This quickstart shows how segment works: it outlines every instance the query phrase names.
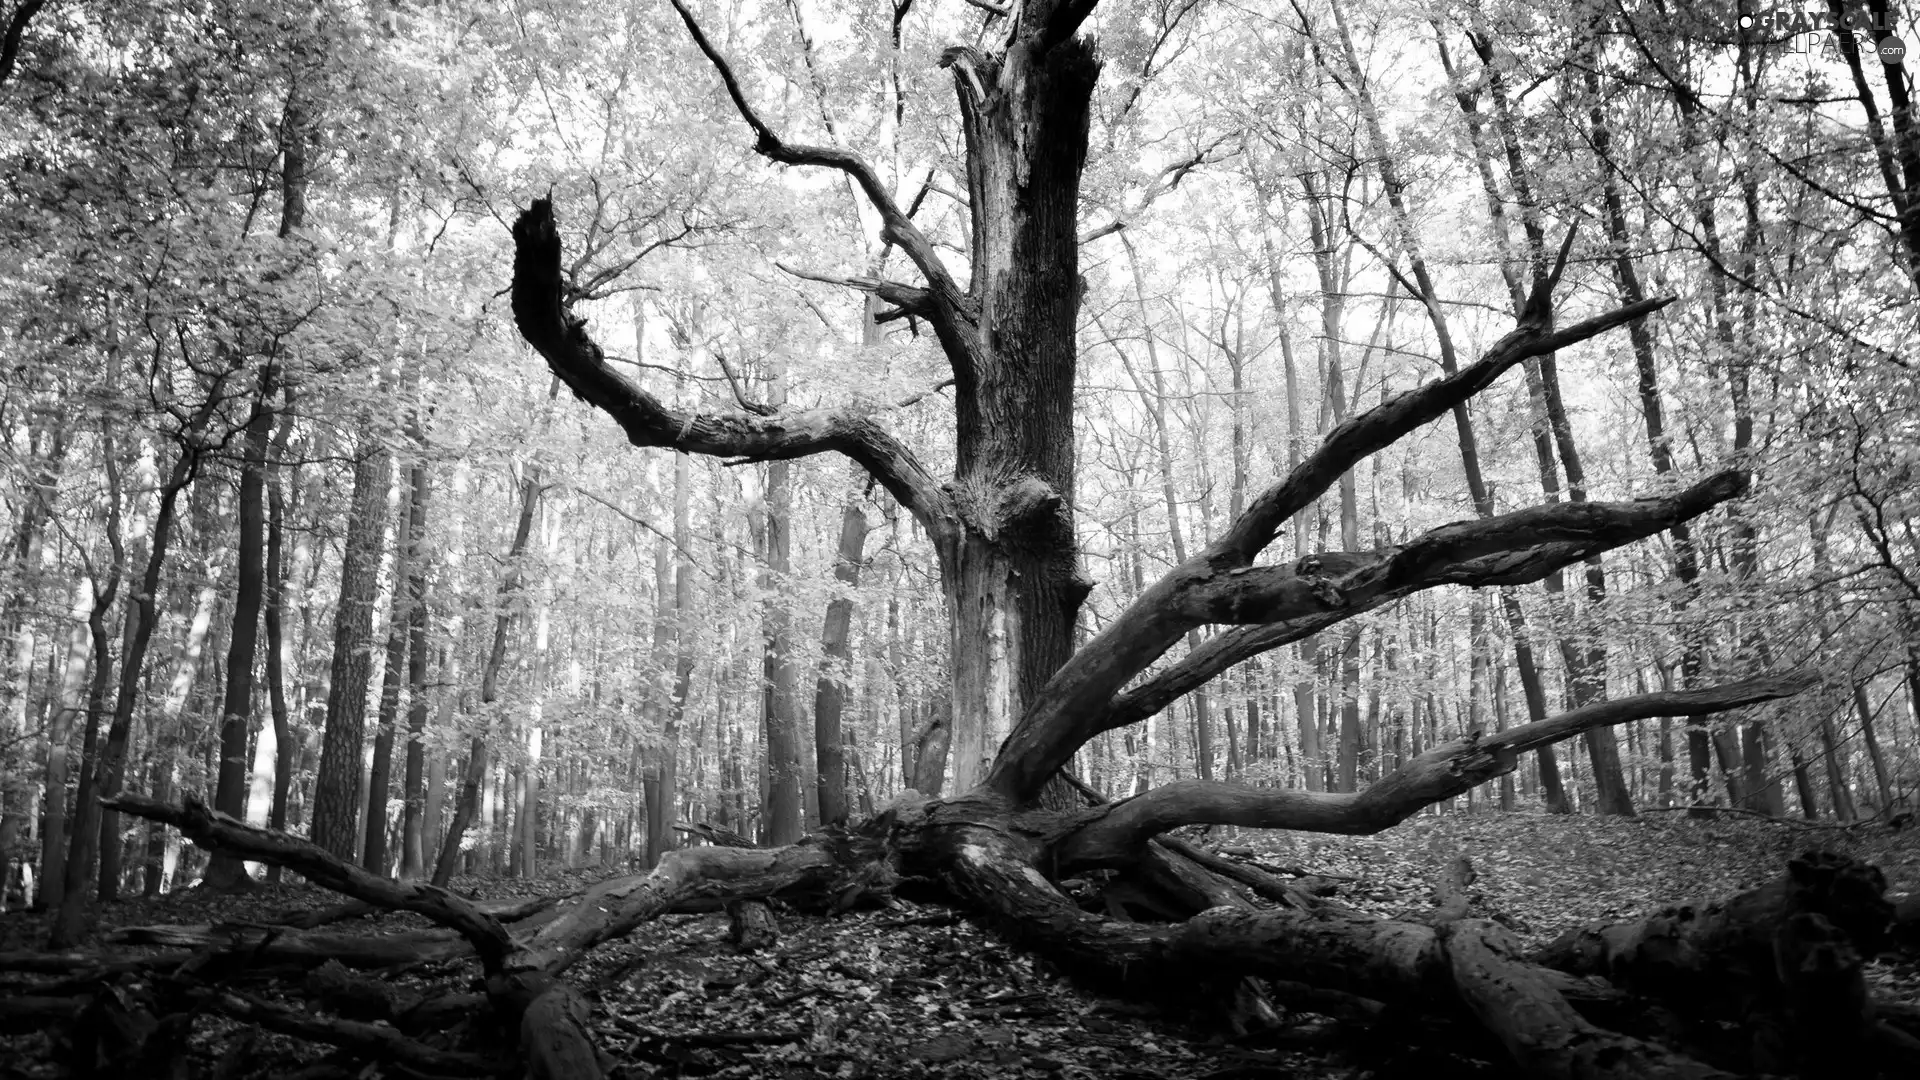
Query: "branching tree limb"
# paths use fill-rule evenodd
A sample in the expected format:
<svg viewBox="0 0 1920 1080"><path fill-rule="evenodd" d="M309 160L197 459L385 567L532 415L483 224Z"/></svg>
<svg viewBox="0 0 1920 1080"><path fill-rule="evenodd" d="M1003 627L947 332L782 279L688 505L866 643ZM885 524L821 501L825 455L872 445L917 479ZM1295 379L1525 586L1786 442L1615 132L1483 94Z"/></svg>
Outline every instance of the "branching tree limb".
<svg viewBox="0 0 1920 1080"><path fill-rule="evenodd" d="M1168 668L1115 696L1093 734L1141 722L1241 661L1308 636L1412 592L1442 584L1493 586L1529 583L1598 551L1655 534L1745 490L1742 474L1723 471L1671 497L1620 503L1555 504L1491 518L1442 526L1403 547L1359 555L1340 553L1313 557L1289 569L1260 567L1245 574L1273 582L1273 592L1284 592L1289 574L1297 581L1292 592L1305 591L1320 603L1273 617L1263 625L1242 627L1211 637ZM1466 543L1505 535L1513 546L1453 562L1422 562L1449 547L1468 555ZM1530 545L1522 537L1528 521L1542 529ZM1350 568L1331 578L1325 571L1343 563ZM1563 520L1560 511L1589 507ZM1398 579L1399 585L1382 589L1386 581ZM1228 575L1227 590L1237 575ZM1398 572L1390 566L1401 559Z"/></svg>
<svg viewBox="0 0 1920 1080"><path fill-rule="evenodd" d="M768 159L783 164L827 167L844 173L856 183L881 217L884 241L897 245L929 283L929 317L944 344L962 339L961 326L972 321L964 291L958 286L929 239L900 207L869 162L860 156L844 149L787 142L762 119L747 100L730 65L704 33L683 0L671 0L695 42L719 74L738 113L756 134L755 151Z"/></svg>
<svg viewBox="0 0 1920 1080"><path fill-rule="evenodd" d="M489 973L501 970L512 945L506 930L497 919L481 912L463 898L431 885L397 882L367 872L345 862L315 844L285 834L251 827L214 811L191 794L178 806L135 794L121 794L101 801L108 808L172 825L202 847L290 868L318 884L389 909L412 911L459 932L472 944Z"/></svg>
<svg viewBox="0 0 1920 1080"><path fill-rule="evenodd" d="M1437 801L1454 796L1513 770L1520 754L1576 736L1589 729L1659 716L1700 715L1800 694L1814 683L1811 675L1795 674L1758 677L1701 689L1643 694L1592 705L1490 735L1477 732L1436 746L1358 793L1329 793L1282 789L1256 789L1240 784L1193 780L1163 785L1130 799L1101 807L1055 850L1063 869L1120 865L1132 861L1150 838L1185 824L1220 824L1346 834L1372 834L1390 827Z"/></svg>
<svg viewBox="0 0 1920 1080"><path fill-rule="evenodd" d="M1450 375L1393 398L1339 425L1312 456L1256 498L1215 543L1163 576L1062 666L1036 697L997 756L986 783L1015 802L1026 800L1093 734L1115 694L1196 625L1220 617L1207 607L1207 598L1233 594L1232 577L1246 574L1275 592L1275 608L1304 603L1303 590L1317 583L1287 581L1284 571L1251 569L1251 561L1274 539L1282 525L1358 463L1477 394L1505 372L1530 357L1568 347L1666 306L1671 298L1640 301L1555 331L1548 302L1537 295L1520 326L1497 342L1481 360ZM1488 565L1456 567L1460 574L1478 573L1486 584L1532 579L1527 573L1549 573L1560 556L1581 557L1647 534L1627 529L1597 549L1593 540L1566 542L1553 535L1479 555ZM1722 476L1690 495L1681 521L1739 492L1744 482ZM1407 556L1413 564L1469 536L1485 540L1485 534L1455 531L1422 556ZM1342 610L1313 629L1353 616L1351 605L1325 604ZM1551 282L1541 282L1535 293L1551 289Z"/></svg>
<svg viewBox="0 0 1920 1080"><path fill-rule="evenodd" d="M541 198L520 215L513 227L516 249L512 302L518 329L560 379L583 400L612 416L634 445L668 447L686 452L728 457L744 462L795 458L837 450L860 464L937 538L951 534L954 511L950 497L917 457L865 412L818 409L766 414L686 412L670 408L613 368L580 319L563 306L560 266L561 243L550 202Z"/></svg>

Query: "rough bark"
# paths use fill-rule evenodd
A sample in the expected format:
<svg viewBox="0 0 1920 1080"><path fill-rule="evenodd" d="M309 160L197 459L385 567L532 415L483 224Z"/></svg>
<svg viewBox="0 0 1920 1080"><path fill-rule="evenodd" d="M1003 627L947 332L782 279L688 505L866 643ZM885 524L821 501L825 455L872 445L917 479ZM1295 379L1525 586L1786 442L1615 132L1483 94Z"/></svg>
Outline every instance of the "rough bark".
<svg viewBox="0 0 1920 1080"><path fill-rule="evenodd" d="M1170 829L1186 824L1222 824L1336 833L1366 834L1389 828L1424 807L1512 771L1519 754L1601 727L1659 715L1699 715L1796 694L1811 686L1809 677L1759 677L1703 690L1658 692L1589 705L1542 721L1440 744L1358 793L1327 793L1264 789L1206 781L1183 781L1161 786L1135 798L1089 811L1059 842L1054 854L1065 872L1077 868L1122 865L1135 861L1144 842Z"/></svg>
<svg viewBox="0 0 1920 1080"><path fill-rule="evenodd" d="M423 875L426 840L425 740L429 705L427 689L428 647L427 567L424 552L427 507L430 499L429 476L424 462L416 462L410 472L407 548L406 610L408 633L407 670L408 694L408 726L404 765L401 876L407 880Z"/></svg>
<svg viewBox="0 0 1920 1080"><path fill-rule="evenodd" d="M268 446L274 423L273 401L276 391L271 365L262 369L253 412L244 430L242 467L238 495L238 526L236 588L225 674L225 691L220 714L220 759L214 802L216 809L233 817L244 817L247 797L247 744L252 721L254 690L254 667L265 588L265 475ZM210 889L231 890L252 884L241 864L230 857L215 853L204 878Z"/></svg>
<svg viewBox="0 0 1920 1080"><path fill-rule="evenodd" d="M849 640L854 601L850 592L858 586L868 524L864 509L851 499L843 510L842 523L833 571L835 579L846 592L837 592L829 602L822 634L823 669L816 685L814 716L819 810L821 824L844 823L849 813L846 784L846 740L842 724L851 657Z"/></svg>
<svg viewBox="0 0 1920 1080"><path fill-rule="evenodd" d="M365 445L355 460L334 629L331 667L318 776L315 783L310 831L316 843L340 856L355 855L367 695L372 669L372 636L391 459L385 448Z"/></svg>

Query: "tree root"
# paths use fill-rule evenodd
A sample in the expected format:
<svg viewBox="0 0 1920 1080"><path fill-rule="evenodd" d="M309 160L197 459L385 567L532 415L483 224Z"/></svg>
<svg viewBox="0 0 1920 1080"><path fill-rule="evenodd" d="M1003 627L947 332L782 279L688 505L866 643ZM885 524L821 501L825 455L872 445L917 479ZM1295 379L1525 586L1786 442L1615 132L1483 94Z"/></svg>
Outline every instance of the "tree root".
<svg viewBox="0 0 1920 1080"><path fill-rule="evenodd" d="M1072 828L1009 811L988 793L947 800L905 799L854 831L836 830L781 849L699 848L674 852L651 873L600 882L509 931L494 915L450 893L371 879L292 839L252 829L191 802L182 808L122 797L119 808L179 824L196 840L251 859L289 858L368 903L419 910L460 932L456 948L475 951L486 973L486 1002L517 1038L526 1072L543 1080L601 1077L605 1070L588 1030L588 1002L559 976L589 951L661 914L689 905L726 906L745 917L772 896L831 911L849 896L884 896L892 881L923 880L1010 940L1047 958L1079 980L1132 997L1191 1007L1201 994L1224 1003L1229 1024L1252 1028L1276 1001L1360 1021L1411 1014L1472 1022L1493 1037L1529 1080L1700 1080L1737 1075L1727 1069L1776 1069L1811 1078L1870 1076L1911 1064L1915 1039L1875 1019L1859 981L1859 960L1881 944L1891 914L1873 868L1814 854L1793 862L1782 880L1714 905L1669 911L1631 924L1573 933L1537 958L1524 958L1502 927L1466 915L1471 866L1457 860L1440 884L1437 909L1414 920L1382 919L1307 896L1287 884L1174 839L1149 844L1147 857L1119 872L1149 879L1180 921L1135 922L1087 912L1040 871L1053 838ZM1738 1049L1667 1038L1674 1024L1630 1022L1647 1015L1631 997L1594 977L1603 974L1638 992L1653 989L1677 970L1690 974L1693 988L1739 986L1773 1011L1739 1016L1788 1033L1780 1047ZM351 1019L325 1020L218 989L195 988L203 1007L432 1074L465 1060L414 1042L397 1027ZM452 1013L432 1002L389 1002L392 1023L422 1031ZM200 973L218 970L207 957L238 952L235 941L141 931L150 939L201 945ZM37 997L13 1012L68 1017L74 1004ZM1815 1031L1847 1032L1866 1048L1849 1056ZM242 940L259 950L284 929L253 927ZM1625 1017L1630 1034L1601 1021ZM286 954L311 954L310 939Z"/></svg>

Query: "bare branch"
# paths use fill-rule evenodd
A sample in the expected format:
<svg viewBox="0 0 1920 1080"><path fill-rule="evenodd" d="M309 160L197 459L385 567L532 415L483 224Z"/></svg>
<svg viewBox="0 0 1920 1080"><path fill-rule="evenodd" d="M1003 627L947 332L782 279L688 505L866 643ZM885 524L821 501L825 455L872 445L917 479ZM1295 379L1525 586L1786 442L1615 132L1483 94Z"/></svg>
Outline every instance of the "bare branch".
<svg viewBox="0 0 1920 1080"><path fill-rule="evenodd" d="M1554 352L1656 311L1674 301L1669 297L1640 301L1555 331L1537 323L1524 324L1498 341L1481 360L1449 376L1402 394L1339 425L1308 460L1301 463L1286 479L1262 492L1205 555L1209 560L1243 566L1270 543L1286 520L1328 489L1360 461L1446 413L1490 385L1501 374L1529 358Z"/></svg>
<svg viewBox="0 0 1920 1080"><path fill-rule="evenodd" d="M730 65L709 40L682 0L671 0L695 42L719 74L738 113L756 135L754 150L770 160L787 165L815 165L838 170L854 180L882 218L884 241L898 245L927 280L936 302L934 320L937 329L958 329L958 324L967 320L964 295L938 255L931 241L901 208L865 158L840 148L787 143L760 117L747 100Z"/></svg>
<svg viewBox="0 0 1920 1080"><path fill-rule="evenodd" d="M933 297L929 290L867 275L837 276L807 271L776 261L776 267L793 276L806 280L841 286L872 294L897 308L888 316L911 315L931 319L935 316Z"/></svg>
<svg viewBox="0 0 1920 1080"><path fill-rule="evenodd" d="M396 882L361 870L308 841L277 832L252 827L214 811L190 794L180 806L132 794L122 794L101 800L102 806L170 825L201 846L292 869L317 884L385 908L413 911L462 934L474 947L489 972L499 971L512 946L506 931L496 919L477 910L465 899L431 885Z"/></svg>
<svg viewBox="0 0 1920 1080"><path fill-rule="evenodd" d="M1241 660L1308 636L1411 593L1446 583L1478 587L1529 583L1595 553L1661 532L1745 491L1745 475L1724 471L1670 497L1621 503L1556 504L1440 527L1403 546L1370 553L1331 553L1307 558L1290 567L1259 567L1225 574L1197 585L1191 592L1200 599L1187 614L1193 625L1234 613L1237 604L1260 605L1274 616L1263 625L1229 631L1205 641L1172 666L1114 698L1109 709L1084 717L1081 740L1147 719Z"/></svg>
<svg viewBox="0 0 1920 1080"><path fill-rule="evenodd" d="M1271 568L1256 571L1249 564L1293 514L1324 492L1360 461L1451 410L1528 357L1564 348L1665 306L1670 298L1630 304L1558 331L1547 319L1525 319L1475 364L1381 404L1341 424L1285 480L1265 490L1215 543L1164 575L1067 661L1038 693L998 753L986 783L1016 801L1030 796L1093 734L1116 693L1195 626L1224 617L1210 602L1234 586L1218 584L1224 576L1247 575L1256 595L1262 587L1276 591L1265 600L1278 612L1310 595L1313 584L1286 580ZM1534 579L1527 575L1647 534L1624 527L1605 545L1514 537L1515 548L1501 550L1480 567L1461 549L1453 572L1477 574L1483 584ZM1692 492L1687 503L1669 508L1683 520L1736 493L1743 483L1715 477L1712 490ZM1351 616L1356 610L1326 603L1313 630ZM1423 556L1412 556L1384 579L1419 580L1414 566ZM1383 603L1395 589L1360 590Z"/></svg>
<svg viewBox="0 0 1920 1080"><path fill-rule="evenodd" d="M1277 622L1335 610L1348 616L1391 599L1440 584L1513 585L1537 581L1568 563L1660 532L1747 491L1748 477L1740 471L1727 469L1673 495L1629 501L1550 504L1436 527L1406 544L1363 553L1330 553L1306 558L1291 566L1261 566L1234 570L1187 590L1181 598L1184 616L1193 621L1237 624Z"/></svg>
<svg viewBox="0 0 1920 1080"><path fill-rule="evenodd" d="M1225 155L1215 156L1215 152L1229 140L1230 136L1222 135L1186 158L1166 166L1144 192L1137 205L1108 222L1082 235L1078 242L1083 246L1093 241L1124 230L1160 198L1174 191L1187 176L1197 168L1221 160Z"/></svg>
<svg viewBox="0 0 1920 1080"><path fill-rule="evenodd" d="M1061 844L1059 855L1062 869L1122 864L1136 857L1149 838L1184 824L1220 824L1361 835L1377 833L1413 815L1422 808L1512 771L1520 753L1564 740L1585 731L1653 717L1700 715L1800 694L1818 681L1806 672L1760 676L1696 690L1649 693L1591 705L1485 737L1477 731L1435 747L1356 794L1261 789L1212 781L1180 781L1115 804Z"/></svg>
<svg viewBox="0 0 1920 1080"><path fill-rule="evenodd" d="M512 302L519 332L578 397L612 416L635 446L655 446L746 461L791 459L829 451L842 453L860 464L924 525L935 538L947 536L956 525L951 499L915 455L863 411L818 409L770 414L686 412L670 408L614 369L586 329L585 322L562 306L560 284L561 244L549 200L537 199L517 219L513 227L516 249Z"/></svg>
<svg viewBox="0 0 1920 1080"><path fill-rule="evenodd" d="M750 400L745 396L743 388L735 373L723 354L715 350L712 355L721 370L737 404L750 413L761 416L773 415L776 410L771 406Z"/></svg>

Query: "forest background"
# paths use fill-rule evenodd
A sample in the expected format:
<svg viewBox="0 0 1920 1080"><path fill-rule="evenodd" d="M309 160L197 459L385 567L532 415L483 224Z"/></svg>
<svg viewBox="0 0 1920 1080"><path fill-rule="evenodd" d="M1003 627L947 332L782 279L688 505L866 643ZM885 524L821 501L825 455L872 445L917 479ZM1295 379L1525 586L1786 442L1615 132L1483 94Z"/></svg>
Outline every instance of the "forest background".
<svg viewBox="0 0 1920 1080"><path fill-rule="evenodd" d="M609 422L565 393L511 326L509 223L530 198L550 195L566 238L570 295L628 376L671 404L714 411L860 404L944 475L953 421L944 359L890 280L908 272L844 176L769 166L667 5L24 3L0 46L0 482L6 530L0 557L0 849L19 900L238 880L238 863L206 865L163 827L100 812L97 793L205 791L220 810L302 833L381 872L427 873L450 833L465 868L532 875L541 864L656 859L688 821L776 843L905 790L967 790L1006 731L955 720L943 583L914 520L837 457L743 464L627 447ZM1741 33L1733 5L1147 2L1103 3L1089 23L1103 58L1084 196L1075 522L1091 579L1080 630L1093 633L1343 419L1478 353L1513 324L1532 276L1569 243L1562 312L1679 296L1653 319L1539 361L1474 401L1475 462L1443 421L1355 468L1274 546L1281 559L1395 543L1445 522L1544 502L1663 494L1730 464L1753 471L1752 495L1671 533L1526 588L1433 590L1250 661L1139 726L1095 737L1072 771L1108 798L1189 776L1350 791L1446 738L1515 725L1594 700L1799 666L1821 673L1816 691L1704 721L1642 720L1531 754L1518 772L1448 805L1619 813L1697 803L1846 819L1893 811L1920 783L1920 539L1913 530L1917 387L1906 352L1920 279L1920 165L1905 69L1855 47ZM697 7L764 116L795 139L860 149L935 243L965 250L964 176L941 49L994 35L991 4L788 2Z"/></svg>

